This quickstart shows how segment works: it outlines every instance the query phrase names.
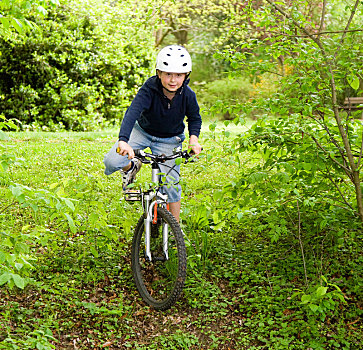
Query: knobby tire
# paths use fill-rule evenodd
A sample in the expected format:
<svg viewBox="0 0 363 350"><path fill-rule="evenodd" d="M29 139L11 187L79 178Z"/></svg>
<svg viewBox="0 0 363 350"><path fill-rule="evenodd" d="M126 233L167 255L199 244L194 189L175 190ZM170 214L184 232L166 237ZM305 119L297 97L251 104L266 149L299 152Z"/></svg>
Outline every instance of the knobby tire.
<svg viewBox="0 0 363 350"><path fill-rule="evenodd" d="M152 224L151 233L151 252L153 258L151 262L146 258L144 238L144 216L141 216L135 229L132 246L132 271L136 286L141 296L146 303L157 310L164 310L168 309L175 304L181 293L185 282L187 265L187 258L185 245L182 231L178 223L174 217L169 211L162 207L158 207L157 211L158 223ZM169 260L163 261L162 238L162 231L163 223L167 223L169 234Z"/></svg>

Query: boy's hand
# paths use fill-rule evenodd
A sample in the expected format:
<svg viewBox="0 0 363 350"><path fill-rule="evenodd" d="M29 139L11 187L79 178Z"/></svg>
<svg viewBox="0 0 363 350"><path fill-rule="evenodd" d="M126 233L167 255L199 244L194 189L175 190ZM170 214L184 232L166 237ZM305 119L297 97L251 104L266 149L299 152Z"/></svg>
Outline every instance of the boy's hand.
<svg viewBox="0 0 363 350"><path fill-rule="evenodd" d="M189 146L188 148L196 155L200 154L202 150L202 146L200 145L198 141L198 137L194 135L191 135L189 141Z"/></svg>
<svg viewBox="0 0 363 350"><path fill-rule="evenodd" d="M129 144L124 141L119 141L118 144L118 153L123 156L128 155L128 159L131 159L135 157L135 156L134 152L132 148Z"/></svg>

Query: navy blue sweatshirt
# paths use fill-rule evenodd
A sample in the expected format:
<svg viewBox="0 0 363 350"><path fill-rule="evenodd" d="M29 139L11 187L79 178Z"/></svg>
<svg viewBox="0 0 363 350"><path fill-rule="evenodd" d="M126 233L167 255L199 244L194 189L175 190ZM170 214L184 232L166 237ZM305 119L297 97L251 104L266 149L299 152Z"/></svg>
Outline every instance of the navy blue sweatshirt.
<svg viewBox="0 0 363 350"><path fill-rule="evenodd" d="M183 118L187 117L189 135L199 136L202 122L196 97L194 91L188 86L189 80L187 79L171 101L163 94L163 90L161 82L157 75L149 78L140 89L126 112L122 122L119 134L119 141L123 141L128 142L132 130L137 120L142 129L146 131L150 135L162 138L166 138L176 136L182 133L185 127Z"/></svg>

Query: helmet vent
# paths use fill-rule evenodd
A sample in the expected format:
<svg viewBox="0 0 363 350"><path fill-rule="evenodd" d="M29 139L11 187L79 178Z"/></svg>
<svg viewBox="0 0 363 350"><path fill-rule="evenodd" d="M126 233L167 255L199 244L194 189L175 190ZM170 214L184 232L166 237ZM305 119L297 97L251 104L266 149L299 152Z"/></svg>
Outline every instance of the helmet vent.
<svg viewBox="0 0 363 350"><path fill-rule="evenodd" d="M183 67L187 66L187 63L185 63L184 62Z"/></svg>
<svg viewBox="0 0 363 350"><path fill-rule="evenodd" d="M163 62L164 65L168 66L168 63L167 62Z"/></svg>

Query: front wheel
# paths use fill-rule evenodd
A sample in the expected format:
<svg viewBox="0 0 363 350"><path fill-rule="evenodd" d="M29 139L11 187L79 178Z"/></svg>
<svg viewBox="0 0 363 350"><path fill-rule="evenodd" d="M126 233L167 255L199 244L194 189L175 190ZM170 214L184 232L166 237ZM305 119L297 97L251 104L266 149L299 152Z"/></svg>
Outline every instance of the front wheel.
<svg viewBox="0 0 363 350"><path fill-rule="evenodd" d="M185 282L187 261L186 256L186 250L182 232L178 223L172 214L164 208L158 206L157 211L158 220L156 224L151 224L150 245L152 258L150 262L145 251L145 240L144 215L139 220L133 237L132 250L132 270L135 283L140 294L146 303L158 310L165 310L169 308L176 302L182 291ZM163 230L168 229L168 257L166 258L163 247Z"/></svg>

